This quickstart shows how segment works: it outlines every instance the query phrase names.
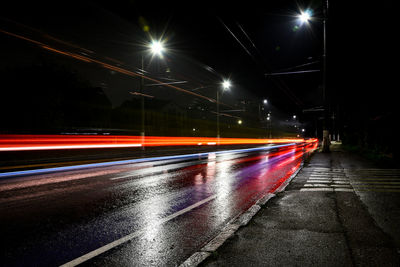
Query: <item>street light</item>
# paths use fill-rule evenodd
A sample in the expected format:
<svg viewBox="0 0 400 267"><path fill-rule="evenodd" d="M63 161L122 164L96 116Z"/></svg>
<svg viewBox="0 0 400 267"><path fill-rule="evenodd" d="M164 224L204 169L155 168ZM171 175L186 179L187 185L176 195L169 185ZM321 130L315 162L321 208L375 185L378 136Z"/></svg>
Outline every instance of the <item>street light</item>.
<svg viewBox="0 0 400 267"><path fill-rule="evenodd" d="M264 110L264 108L261 108L261 103L259 103L258 106L259 110L258 108L259 114L259 120L262 121L261 110ZM262 103L263 105L267 105L268 102L267 99L263 99Z"/></svg>
<svg viewBox="0 0 400 267"><path fill-rule="evenodd" d="M303 23L307 23L311 18L312 13L311 12L310 10L304 10L306 11L301 11L301 12L298 16L299 20Z"/></svg>
<svg viewBox="0 0 400 267"><path fill-rule="evenodd" d="M259 120L261 128L263 127L264 116L263 116L261 111L265 109L263 108L265 107L261 108L262 104L265 105L269 104L268 103L268 100L267 99L263 99L261 103L258 104ZM267 126L266 128L268 128Z"/></svg>
<svg viewBox="0 0 400 267"><path fill-rule="evenodd" d="M216 100L217 106L217 140L219 146L220 140L220 134L219 117L219 90L217 87L217 102ZM229 90L229 89L231 86L231 82L228 80L224 80L222 84L222 88L223 92Z"/></svg>
<svg viewBox="0 0 400 267"><path fill-rule="evenodd" d="M152 51L153 55L163 56L162 55L163 50L164 52L164 47L162 43L163 42L161 42L157 40L153 40L151 44L150 45L151 53Z"/></svg>
<svg viewBox="0 0 400 267"><path fill-rule="evenodd" d="M328 116L326 91L326 24L328 13L328 0L324 0L323 3L323 20L322 18L323 26L323 53L322 57L323 67L323 77L322 82L324 113L323 134L322 151L324 152L328 152L330 151L329 147L330 143L329 138L329 131L327 127L328 122L327 121ZM307 12L309 13L303 12L301 12L298 16L299 19L304 22L310 20L311 18L311 11Z"/></svg>
<svg viewBox="0 0 400 267"><path fill-rule="evenodd" d="M228 80L224 80L222 86L223 84L223 89L226 90L228 90L230 88L231 84L232 83Z"/></svg>
<svg viewBox="0 0 400 267"><path fill-rule="evenodd" d="M141 76L140 90L141 98L141 139L142 149L144 149L145 135L145 114L144 91L144 56L142 52L141 57L141 68L143 73ZM165 50L163 45L161 41L159 41L153 40L149 45L148 43L148 47L153 55L156 55L160 57L162 56L162 52Z"/></svg>

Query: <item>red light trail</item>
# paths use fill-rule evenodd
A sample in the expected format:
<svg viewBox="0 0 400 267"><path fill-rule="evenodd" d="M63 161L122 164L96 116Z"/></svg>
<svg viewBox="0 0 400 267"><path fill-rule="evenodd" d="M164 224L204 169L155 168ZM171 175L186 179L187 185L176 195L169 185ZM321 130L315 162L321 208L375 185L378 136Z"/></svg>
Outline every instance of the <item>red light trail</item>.
<svg viewBox="0 0 400 267"><path fill-rule="evenodd" d="M162 146L188 146L211 145L241 145L261 145L270 144L293 143L301 143L303 142L316 144L317 139L312 139L306 140L299 138L258 139L254 138L226 138L206 137L174 137L152 136L147 136L144 138L141 136L125 136L115 135L99 136L77 135L69 136L71 135L0 135L0 151L17 151L40 150L71 149L109 148L149 147Z"/></svg>

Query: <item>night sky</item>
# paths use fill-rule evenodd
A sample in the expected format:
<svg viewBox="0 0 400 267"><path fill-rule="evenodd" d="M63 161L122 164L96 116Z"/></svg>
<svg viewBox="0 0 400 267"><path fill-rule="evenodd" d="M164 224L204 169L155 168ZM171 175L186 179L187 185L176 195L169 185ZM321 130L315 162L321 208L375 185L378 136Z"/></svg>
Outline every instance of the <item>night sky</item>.
<svg viewBox="0 0 400 267"><path fill-rule="evenodd" d="M163 68L173 68L177 77L187 82L181 86L187 90L218 83L229 76L233 84L232 94L225 96L228 103L247 98L257 101L267 97L272 106L288 114L299 114L305 121L309 117L301 111L322 105L321 81L323 72L268 77L264 74L284 71L321 70L322 40L322 22L316 19L301 27L295 17L299 9L310 8L316 18L322 18L322 1L314 1L258 1L234 2L226 1L166 2L117 0L113 1L59 1L51 3L33 3L16 1L1 9L2 29L18 31L22 34L44 40L46 34L92 52L98 58L110 58L134 69L140 68L140 56L145 50L143 45L151 38L164 38L167 49L163 62L153 62L149 55L145 59L147 67L156 71ZM396 113L394 94L394 68L391 64L397 54L395 36L397 32L393 1L385 0L377 2L350 3L346 1L330 1L327 34L327 57L328 97L331 110L344 116L356 113L370 117ZM67 59L57 56L65 64L73 66L94 84L103 87L115 106L120 104L129 94L131 79L120 75L116 78L115 73L71 59ZM21 64L30 60L32 51L40 50L31 43L29 49L22 48L24 42L3 34L2 67ZM215 97L211 88L197 91L209 97ZM148 32L143 32L143 26L148 26ZM36 33L32 33L27 27L32 27ZM179 94L174 96L179 102Z"/></svg>

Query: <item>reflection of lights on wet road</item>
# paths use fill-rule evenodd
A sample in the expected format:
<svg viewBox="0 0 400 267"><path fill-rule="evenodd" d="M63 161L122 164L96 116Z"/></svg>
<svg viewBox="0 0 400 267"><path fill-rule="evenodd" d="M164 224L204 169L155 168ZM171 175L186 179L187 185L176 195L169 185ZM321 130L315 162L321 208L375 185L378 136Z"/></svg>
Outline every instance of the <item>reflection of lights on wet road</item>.
<svg viewBox="0 0 400 267"><path fill-rule="evenodd" d="M165 232L165 228L159 222L165 215L169 207L168 203L166 203L165 199L159 197L154 200L146 203L145 205L141 205L142 209L141 213L143 214L143 221L145 224L149 224L145 231L143 231L143 235L137 238L137 243L138 247L143 248L142 253L134 255L137 257L140 257L142 262L151 262L155 258L159 257L158 252L164 250L168 244L165 242L160 242L157 240L164 240ZM133 265L135 261L133 259L132 263ZM130 259L131 257L129 254L128 256Z"/></svg>
<svg viewBox="0 0 400 267"><path fill-rule="evenodd" d="M70 264L78 264L94 258L100 262L122 257L127 265L160 265L171 255L171 251L179 251L191 245L194 240L200 240L199 243L204 244L229 221L243 212L265 194L272 193L289 179L300 166L304 152L312 148L314 144L304 146L290 144L251 150L219 151L210 153L164 157L159 157L152 161L133 161L118 165L103 166L97 170L90 169L76 170L60 173L42 174L36 178L39 184L42 178L51 178L50 183L57 183L57 179L75 175L79 182L73 181L69 184L64 180L63 202L78 193L83 195L95 192L102 197L90 205L108 207L103 214L91 218L71 232L63 233L69 242L75 238L79 244L83 241L76 237L85 234L82 229L99 229L88 234L88 241L91 233L100 233L92 238L99 242L99 248L88 246L92 251L76 255ZM19 179L15 179L16 183L29 181L29 176ZM37 246L45 251L48 243L44 243ZM84 180L86 174L90 177L91 173L97 173L89 179ZM171 241L178 249L170 249ZM174 264L173 259L169 259L168 263ZM50 196L55 192L47 192ZM104 192L108 197L101 196ZM33 197L30 202L36 201ZM75 191L76 186L79 190Z"/></svg>

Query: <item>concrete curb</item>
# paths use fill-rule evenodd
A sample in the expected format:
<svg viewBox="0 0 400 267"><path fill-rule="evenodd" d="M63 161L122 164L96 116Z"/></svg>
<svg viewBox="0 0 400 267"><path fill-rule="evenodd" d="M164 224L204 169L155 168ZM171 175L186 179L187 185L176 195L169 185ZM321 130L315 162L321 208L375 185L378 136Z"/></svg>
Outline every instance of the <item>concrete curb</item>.
<svg viewBox="0 0 400 267"><path fill-rule="evenodd" d="M238 215L231 220L227 224L220 232L220 233L205 245L198 251L193 254L178 267L192 267L197 266L205 260L210 256L229 238L242 226L247 225L252 218L256 215L261 208L263 206L272 198L276 196L275 193L282 192L291 181L298 173L303 167L304 163L302 162L299 168L283 183L272 193L268 193L261 197L257 202L244 212Z"/></svg>

